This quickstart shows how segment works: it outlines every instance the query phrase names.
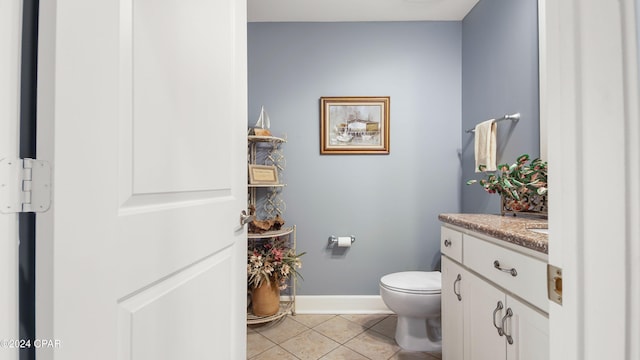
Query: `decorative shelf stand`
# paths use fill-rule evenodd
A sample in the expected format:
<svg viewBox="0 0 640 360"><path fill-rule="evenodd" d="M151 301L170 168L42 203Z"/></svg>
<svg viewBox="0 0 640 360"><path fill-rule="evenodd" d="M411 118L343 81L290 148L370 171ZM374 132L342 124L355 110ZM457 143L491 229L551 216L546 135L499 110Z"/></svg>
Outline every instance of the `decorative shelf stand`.
<svg viewBox="0 0 640 360"><path fill-rule="evenodd" d="M282 215L286 209L286 205L282 199L281 193L286 184L282 183L283 173L286 166L286 161L281 146L282 144L286 143L286 139L278 137L268 136L248 136L248 145L249 143L248 158L249 164L258 165L271 165L275 167L278 173L279 184L249 184L249 206L254 206L256 209L256 216L264 218L272 218L278 215ZM261 194L259 189L264 189L267 194ZM263 203L256 203L261 200Z"/></svg>
<svg viewBox="0 0 640 360"><path fill-rule="evenodd" d="M289 286L290 292L287 300L283 300L283 296L281 296L280 307L277 313L271 316L261 317L253 315L249 308L247 312L247 324L251 325L265 323L277 320L289 314L294 315L296 314L296 310L295 303L297 280L293 275L289 281ZM280 230L267 232L259 234L248 234L248 240L251 247L252 241L260 241L269 238L288 236L293 249L296 249L296 226L285 227Z"/></svg>
<svg viewBox="0 0 640 360"><path fill-rule="evenodd" d="M280 194L286 185L282 182L282 175L286 165L286 160L281 149L281 145L287 142L285 138L270 136L259 136L249 135L248 140L248 164L259 165L271 165L275 167L278 174L279 184L248 184L248 204L250 208L255 208L255 219L272 219L278 215L282 216L287 207ZM272 322L290 314L295 316L296 276L291 276L288 285L289 291L287 295L281 295L279 310L274 315L261 317L253 314L250 305L247 309L247 324L251 325ZM290 246L295 252L296 246L296 225L293 226L285 226L278 230L274 230L258 233L248 232L248 240L249 248L253 247L257 242L272 241L286 236Z"/></svg>

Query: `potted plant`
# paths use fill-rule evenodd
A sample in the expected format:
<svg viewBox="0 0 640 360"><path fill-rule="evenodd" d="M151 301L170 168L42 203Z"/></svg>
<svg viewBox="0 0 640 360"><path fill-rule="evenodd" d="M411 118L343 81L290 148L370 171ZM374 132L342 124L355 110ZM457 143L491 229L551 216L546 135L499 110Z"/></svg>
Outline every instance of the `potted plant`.
<svg viewBox="0 0 640 360"><path fill-rule="evenodd" d="M511 211L515 212L524 211L546 212L547 206L547 163L537 158L528 162L530 158L528 154L522 154L513 165L501 164L497 166L497 171L480 180L471 180L467 181L467 185L478 183L489 193L496 193L502 196L502 215L507 211ZM479 171L485 171L486 166L480 164Z"/></svg>
<svg viewBox="0 0 640 360"><path fill-rule="evenodd" d="M288 287L289 279L293 276L300 276L301 277L297 269L301 268L301 258L305 253L296 254L294 249L290 248L287 237L277 237L272 239L259 239L251 242L248 251L247 264L248 284L251 291L252 312L257 316L269 316L275 314L279 309L279 304L280 290L284 290Z"/></svg>

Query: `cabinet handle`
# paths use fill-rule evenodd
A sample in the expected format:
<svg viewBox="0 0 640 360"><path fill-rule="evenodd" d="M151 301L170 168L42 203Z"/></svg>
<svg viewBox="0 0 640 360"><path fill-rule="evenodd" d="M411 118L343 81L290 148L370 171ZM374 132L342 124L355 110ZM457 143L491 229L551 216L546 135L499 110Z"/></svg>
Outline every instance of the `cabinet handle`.
<svg viewBox="0 0 640 360"><path fill-rule="evenodd" d="M496 319L496 315L499 310L503 309L503 303L500 301L498 301L496 308L493 312L493 323L494 327L497 329L499 335L502 336L503 336L504 333L503 328L497 325L495 319ZM503 319L503 325L504 323L504 317Z"/></svg>
<svg viewBox="0 0 640 360"><path fill-rule="evenodd" d="M502 319L501 322L502 326L502 330L504 334L506 337L508 344L512 345L514 341L513 342L513 337L509 334L506 333L506 325L505 323L507 319L512 317L513 315L512 309L510 308L508 308L506 314Z"/></svg>
<svg viewBox="0 0 640 360"><path fill-rule="evenodd" d="M518 276L517 275L517 272L515 268L505 269L501 268L500 264L498 260L495 260L493 264L495 268L503 272L505 272L509 273L514 277Z"/></svg>
<svg viewBox="0 0 640 360"><path fill-rule="evenodd" d="M462 278L461 279L461 274L458 274L456 279L453 284L453 291L454 293L457 297L458 301L461 301L462 299L461 295L459 291L456 291L456 284L460 282L461 282Z"/></svg>
<svg viewBox="0 0 640 360"><path fill-rule="evenodd" d="M452 243L449 239L445 239L444 244L445 247L449 247L453 244Z"/></svg>

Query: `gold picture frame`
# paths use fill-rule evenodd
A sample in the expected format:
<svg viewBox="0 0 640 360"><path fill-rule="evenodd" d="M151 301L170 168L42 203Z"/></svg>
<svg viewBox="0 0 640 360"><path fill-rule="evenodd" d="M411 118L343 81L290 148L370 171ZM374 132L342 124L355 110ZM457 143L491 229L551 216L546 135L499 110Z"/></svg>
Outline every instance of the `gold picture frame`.
<svg viewBox="0 0 640 360"><path fill-rule="evenodd" d="M249 185L279 185L278 172L276 167L271 165L259 165L249 164Z"/></svg>
<svg viewBox="0 0 640 360"><path fill-rule="evenodd" d="M320 97L320 154L389 154L389 148L390 96L355 96L353 97Z"/></svg>

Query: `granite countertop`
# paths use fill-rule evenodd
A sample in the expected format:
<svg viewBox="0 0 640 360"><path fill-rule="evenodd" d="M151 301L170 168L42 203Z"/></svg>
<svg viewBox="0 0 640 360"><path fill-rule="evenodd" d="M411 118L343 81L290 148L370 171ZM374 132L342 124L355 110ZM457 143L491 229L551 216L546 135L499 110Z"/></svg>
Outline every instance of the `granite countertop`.
<svg viewBox="0 0 640 360"><path fill-rule="evenodd" d="M450 214L440 214L438 217L440 221L474 231L521 246L546 254L548 254L548 235L534 232L527 229L536 228L547 228L548 220L537 217L525 216L506 216L490 214L460 214L452 213Z"/></svg>

